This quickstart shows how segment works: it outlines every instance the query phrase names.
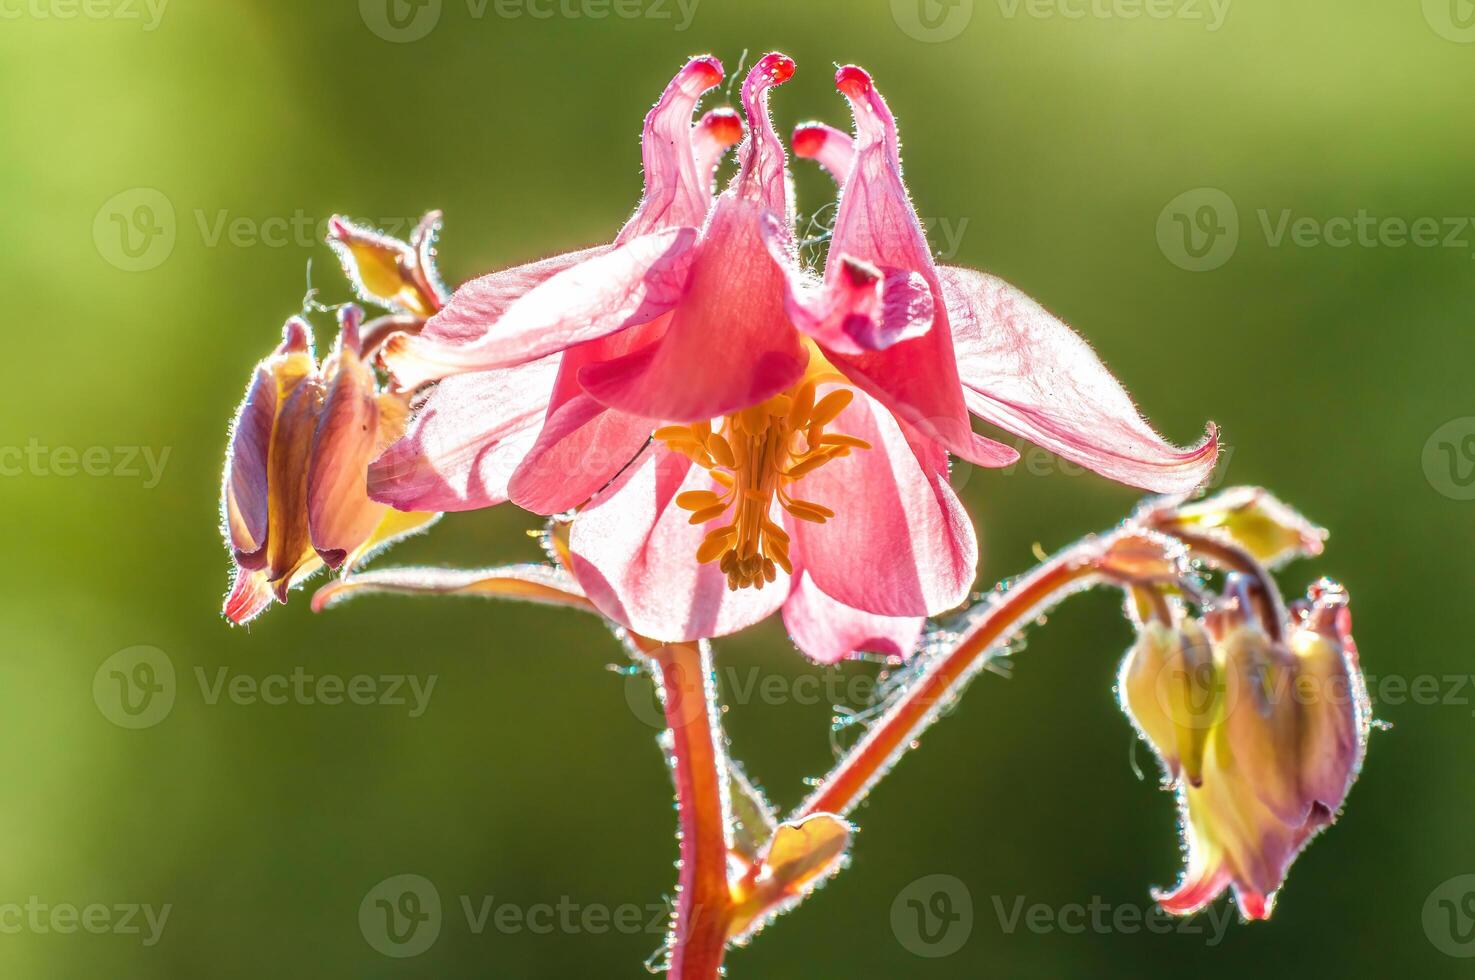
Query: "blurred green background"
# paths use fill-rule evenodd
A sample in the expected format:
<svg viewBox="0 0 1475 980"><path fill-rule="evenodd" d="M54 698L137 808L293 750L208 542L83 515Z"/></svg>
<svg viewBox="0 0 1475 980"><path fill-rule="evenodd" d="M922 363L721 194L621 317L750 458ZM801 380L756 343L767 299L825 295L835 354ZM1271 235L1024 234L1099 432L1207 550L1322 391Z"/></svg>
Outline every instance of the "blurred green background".
<svg viewBox="0 0 1475 980"><path fill-rule="evenodd" d="M639 685L606 668L623 657L603 625L568 613L463 600L369 599L314 617L302 592L247 630L228 628L217 612L228 579L215 502L227 423L249 375L312 278L330 303L349 293L311 226L335 212L400 223L443 207L442 265L448 281L609 237L637 202L640 118L687 54L787 51L800 71L772 100L780 129L811 116L847 124L831 63L870 67L901 121L910 187L940 253L1014 281L1085 333L1167 435L1190 442L1211 417L1227 436L1229 482L1265 484L1334 531L1326 557L1285 572L1288 593L1327 573L1350 587L1366 669L1380 679L1438 678L1435 697L1385 695L1367 764L1342 821L1298 861L1272 923L1160 936L1130 928L1043 931L1004 921L1020 899L1058 911L1095 900L1139 915L1179 871L1172 799L1132 771L1133 737L1110 691L1130 631L1108 593L1075 598L1032 635L1007 679L986 673L861 810L852 868L728 961L735 977L1457 975L1458 926L1424 914L1442 883L1475 872L1472 654L1475 488L1466 487L1475 425L1475 128L1469 124L1475 41L1465 0L1223 2L1117 0L807 1L546 0L430 3L158 0L16 0L0 22L0 194L8 319L0 447L88 450L107 476L66 475L62 460L0 478L4 514L0 904L171 906L158 942L113 928L62 934L0 916L0 972L9 977L637 977L661 935L640 929L473 929L461 906L657 906L675 883L672 795ZM1138 495L1037 454L1012 471L959 474L985 546L980 588L1126 513ZM786 809L830 763L827 703L800 704L792 686L781 699L749 697L726 715L734 751ZM201 690L224 676L261 680L297 670L340 678L412 674L436 687L420 716L405 706L242 703ZM484 564L536 558L535 519L509 508L453 517L378 563ZM379 881L408 872L433 881L445 908L438 940L412 960L380 955L359 930L359 905ZM102 662L138 644L165 652L178 681L169 715L138 731L113 724L92 692ZM914 881L951 874L972 898L972 929L951 957L917 956L892 926L892 905ZM813 674L771 623L718 646L724 682ZM1377 220L1438 219L1438 242L1315 244L1306 236L1363 212ZM803 213L831 200L830 183L806 166L796 180ZM117 447L170 453L157 480ZM1275 233L1285 214L1314 219L1299 243Z"/></svg>

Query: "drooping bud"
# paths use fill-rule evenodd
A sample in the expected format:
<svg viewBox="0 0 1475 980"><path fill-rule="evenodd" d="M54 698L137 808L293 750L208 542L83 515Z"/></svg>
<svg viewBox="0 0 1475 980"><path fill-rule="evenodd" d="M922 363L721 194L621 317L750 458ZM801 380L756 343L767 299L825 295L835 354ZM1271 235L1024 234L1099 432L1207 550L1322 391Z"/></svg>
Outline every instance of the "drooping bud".
<svg viewBox="0 0 1475 980"><path fill-rule="evenodd" d="M1194 785L1200 783L1204 751L1210 729L1219 714L1223 685L1215 665L1208 637L1200 621L1188 618L1174 628L1153 621L1144 626L1122 666L1119 687L1125 709L1159 756L1172 784L1181 776Z"/></svg>
<svg viewBox="0 0 1475 980"><path fill-rule="evenodd" d="M1216 655L1221 662L1225 681L1224 709L1220 729L1223 740L1217 745L1232 758L1232 765L1245 775L1256 797L1286 823L1304 822L1310 804L1301 797L1299 782L1299 708L1295 696L1295 663L1288 649L1272 641L1253 622L1234 626L1219 643Z"/></svg>
<svg viewBox="0 0 1475 980"><path fill-rule="evenodd" d="M1360 766L1369 729L1367 697L1351 635L1345 592L1327 583L1313 588L1309 602L1296 606L1300 618L1281 626L1287 642L1275 641L1263 626L1264 606L1252 604L1247 581L1230 575L1225 598L1212 606L1198 635L1212 646L1208 687L1185 688L1174 680L1194 658L1179 644L1188 622L1173 629L1149 622L1123 667L1121 688L1124 705L1171 772L1183 771L1177 790L1189 864L1177 886L1153 895L1167 912L1189 915L1201 909L1230 886L1246 919L1266 919L1292 862L1309 840L1334 819ZM1195 741L1185 742L1175 713L1204 703L1176 698L1207 693L1215 706ZM1153 674L1170 679L1167 683L1148 683ZM1196 743L1201 753L1196 761L1187 756Z"/></svg>
<svg viewBox="0 0 1475 980"><path fill-rule="evenodd" d="M222 509L224 530L237 572L223 611L232 622L245 623L265 610L273 598L284 603L291 588L327 564L345 571L374 548L429 524L437 514L400 514L367 498L366 471L373 458L403 432L407 413L403 394L379 391L373 370L361 357L360 311L352 306L343 311L339 341L334 352L320 368L313 353L310 329L305 321L295 317L286 324L282 345L259 365L233 425L223 482Z"/></svg>
<svg viewBox="0 0 1475 980"><path fill-rule="evenodd" d="M1359 770L1370 726L1370 704L1351 633L1351 618L1346 591L1327 582L1313 589L1310 608L1301 626L1294 631L1289 644L1298 664L1297 700L1302 707L1301 794L1335 812L1339 810Z"/></svg>

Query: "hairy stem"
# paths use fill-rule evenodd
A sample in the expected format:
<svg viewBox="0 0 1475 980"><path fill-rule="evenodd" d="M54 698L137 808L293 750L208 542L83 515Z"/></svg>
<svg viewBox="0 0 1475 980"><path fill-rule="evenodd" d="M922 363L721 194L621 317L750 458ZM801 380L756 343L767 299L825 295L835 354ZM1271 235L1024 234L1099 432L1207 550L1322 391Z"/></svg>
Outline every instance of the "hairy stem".
<svg viewBox="0 0 1475 980"><path fill-rule="evenodd" d="M731 899L727 879L727 824L724 796L727 765L724 753L719 743L710 651L706 643L668 644L647 652L658 668L678 805L681 866L667 977L683 980L714 980L719 976L726 943L726 926Z"/></svg>
<svg viewBox="0 0 1475 980"><path fill-rule="evenodd" d="M853 809L935 716L936 712L949 703L983 663L986 653L1013 638L1029 622L1081 582L1097 574L1096 559L1101 550L1099 541L1088 538L1035 569L967 622L955 646L937 657L826 777L790 820L824 812L843 815Z"/></svg>

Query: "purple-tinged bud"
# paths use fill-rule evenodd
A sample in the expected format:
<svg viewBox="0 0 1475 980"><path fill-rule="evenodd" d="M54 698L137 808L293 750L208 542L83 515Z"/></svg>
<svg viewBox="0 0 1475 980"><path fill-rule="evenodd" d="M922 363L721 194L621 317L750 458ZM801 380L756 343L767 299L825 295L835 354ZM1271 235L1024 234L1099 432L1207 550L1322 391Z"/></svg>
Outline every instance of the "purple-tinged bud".
<svg viewBox="0 0 1475 980"><path fill-rule="evenodd" d="M350 306L341 313L339 340L332 355L319 367L313 352L310 327L298 317L287 321L281 346L258 366L234 422L223 482L222 508L224 532L237 570L223 611L233 623L245 623L268 608L273 598L284 603L291 588L326 565L347 570L370 550L430 523L436 514L401 514L367 498L366 471L373 458L403 433L408 412L404 394L380 391L373 369L362 359L361 310Z"/></svg>

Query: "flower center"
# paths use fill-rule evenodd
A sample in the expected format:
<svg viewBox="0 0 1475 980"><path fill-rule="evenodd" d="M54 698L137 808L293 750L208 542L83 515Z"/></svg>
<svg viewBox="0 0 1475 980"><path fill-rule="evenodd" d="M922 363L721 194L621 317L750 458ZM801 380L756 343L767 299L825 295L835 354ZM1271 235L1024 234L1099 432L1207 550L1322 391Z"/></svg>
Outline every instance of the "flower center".
<svg viewBox="0 0 1475 980"><path fill-rule="evenodd" d="M853 449L870 449L870 444L856 437L824 431L853 399L853 391L840 387L816 401L817 378L811 377L789 391L726 417L716 432L710 422L661 428L653 436L707 470L721 489L687 491L676 497L677 506L692 512L689 523L702 525L731 511L731 522L708 533L696 554L699 563L719 562L731 590L762 586L776 578L777 568L793 573L788 554L790 536L771 517L774 498L794 518L820 524L835 516L832 510L817 503L796 498L791 493L792 486L831 460L849 455Z"/></svg>

